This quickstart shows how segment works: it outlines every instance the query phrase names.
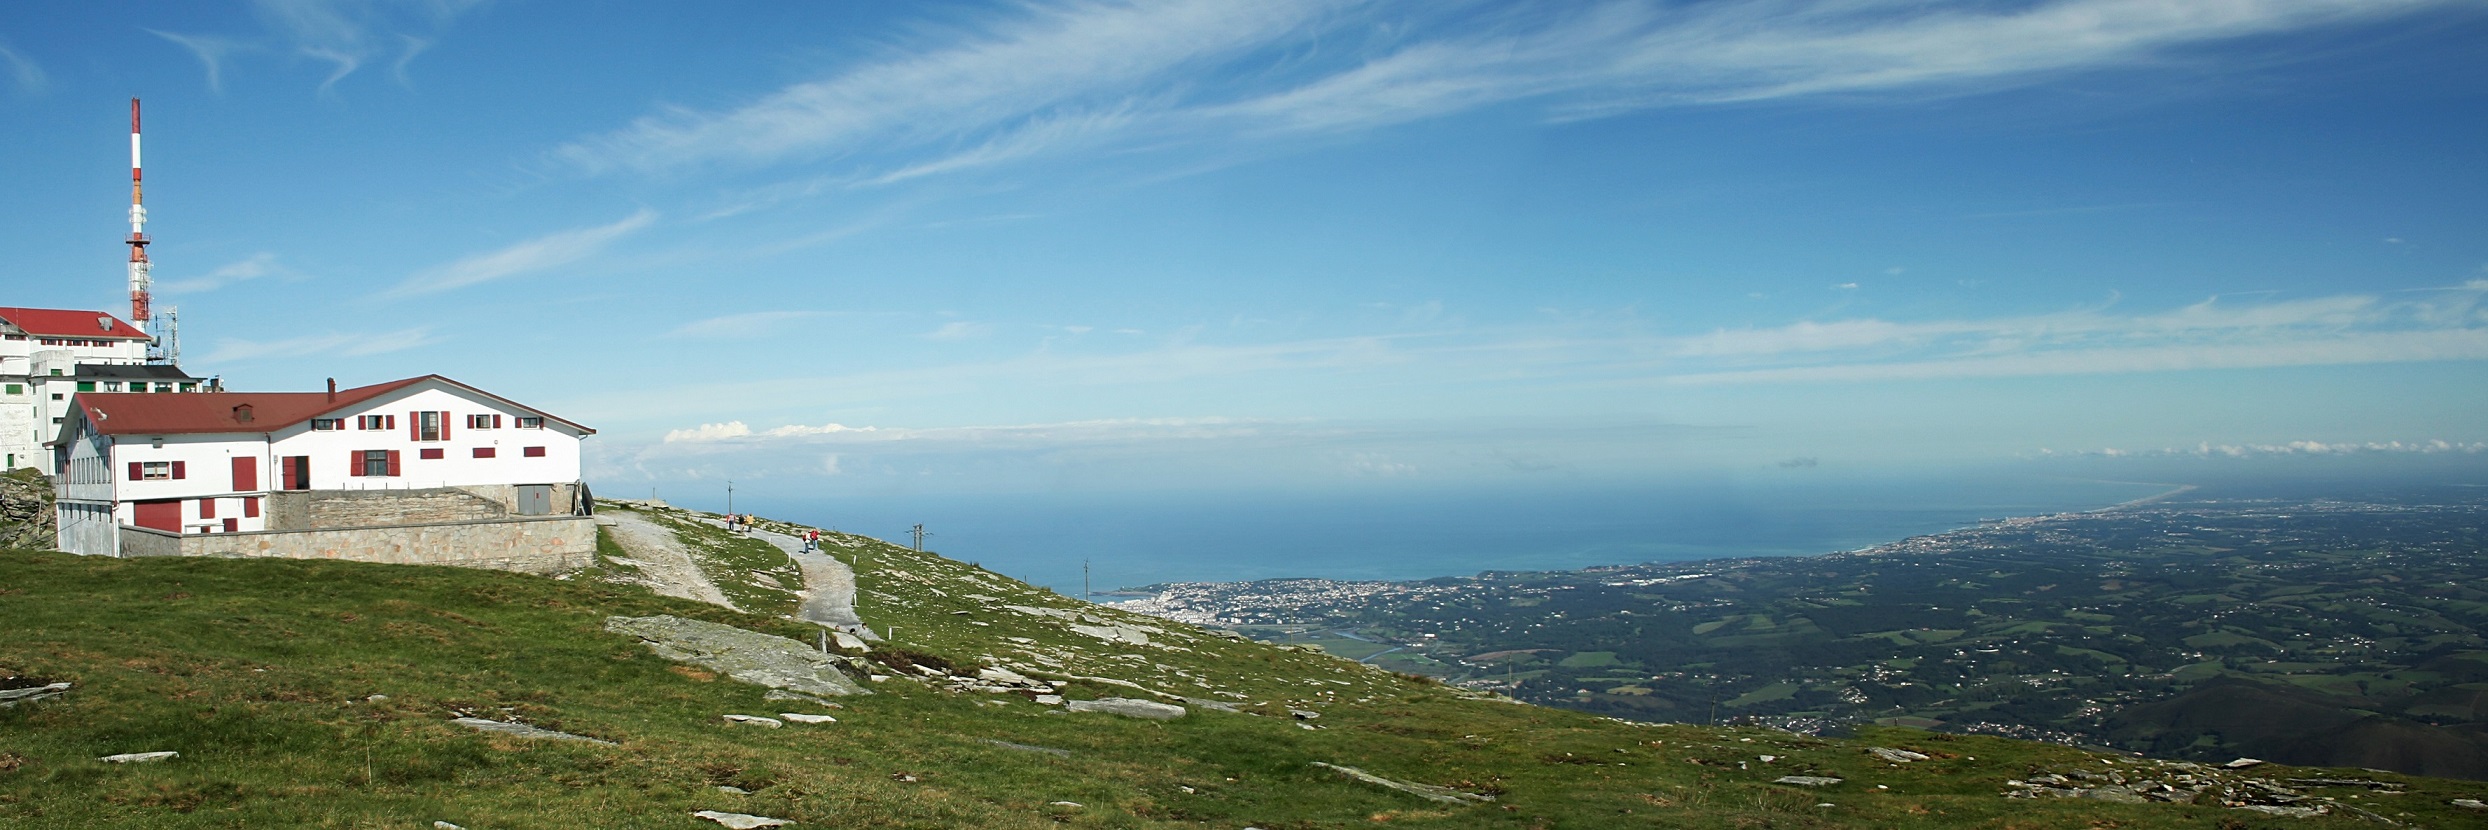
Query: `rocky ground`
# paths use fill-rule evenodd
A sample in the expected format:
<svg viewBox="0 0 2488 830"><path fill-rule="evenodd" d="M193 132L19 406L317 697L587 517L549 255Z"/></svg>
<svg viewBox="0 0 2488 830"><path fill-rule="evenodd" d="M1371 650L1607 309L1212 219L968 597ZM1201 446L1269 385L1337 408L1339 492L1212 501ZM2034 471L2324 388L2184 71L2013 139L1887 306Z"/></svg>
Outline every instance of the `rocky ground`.
<svg viewBox="0 0 2488 830"><path fill-rule="evenodd" d="M31 468L23 468L0 476L0 549L52 549L56 543L55 519L53 486L50 480Z"/></svg>

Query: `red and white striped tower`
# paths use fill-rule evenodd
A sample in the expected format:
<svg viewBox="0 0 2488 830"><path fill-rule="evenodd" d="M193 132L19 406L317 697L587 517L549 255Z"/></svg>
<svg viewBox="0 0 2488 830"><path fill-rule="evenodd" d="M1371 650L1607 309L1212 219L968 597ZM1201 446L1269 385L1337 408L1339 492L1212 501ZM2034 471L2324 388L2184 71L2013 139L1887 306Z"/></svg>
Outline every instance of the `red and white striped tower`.
<svg viewBox="0 0 2488 830"><path fill-rule="evenodd" d="M140 128L140 99L132 98L131 105L132 203L129 214L131 225L128 274L131 306L131 321L144 333L150 319L150 277L151 263L145 250L150 241L143 231L147 213L143 205L141 181Z"/></svg>

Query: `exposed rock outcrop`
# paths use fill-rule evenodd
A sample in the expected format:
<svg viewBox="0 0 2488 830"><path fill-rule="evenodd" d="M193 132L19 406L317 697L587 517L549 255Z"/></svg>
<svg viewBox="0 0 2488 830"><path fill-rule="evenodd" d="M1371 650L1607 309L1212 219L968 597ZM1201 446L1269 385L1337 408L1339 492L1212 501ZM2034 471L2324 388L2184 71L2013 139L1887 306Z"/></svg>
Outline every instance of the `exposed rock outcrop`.
<svg viewBox="0 0 2488 830"><path fill-rule="evenodd" d="M52 550L57 546L53 485L51 480L32 468L23 468L0 475L0 549Z"/></svg>
<svg viewBox="0 0 2488 830"><path fill-rule="evenodd" d="M845 696L871 693L846 674L842 667L859 662L856 658L824 654L797 640L744 630L731 626L665 615L645 617L608 617L606 630L636 636L661 657L719 671L738 681L815 696Z"/></svg>

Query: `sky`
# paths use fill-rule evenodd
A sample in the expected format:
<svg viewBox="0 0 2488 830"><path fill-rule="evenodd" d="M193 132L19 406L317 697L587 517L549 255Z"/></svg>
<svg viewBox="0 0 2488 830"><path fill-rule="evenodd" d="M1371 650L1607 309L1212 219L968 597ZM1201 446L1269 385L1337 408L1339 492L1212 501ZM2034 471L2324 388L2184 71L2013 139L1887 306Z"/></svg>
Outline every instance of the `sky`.
<svg viewBox="0 0 2488 830"><path fill-rule="evenodd" d="M2482 459L2488 434L2488 7L2465 0L1774 0L1528 4L1327 0L949 3L262 2L9 3L0 13L0 295L2 305L123 309L125 104L143 97L157 303L181 309L184 366L243 390L300 390L442 373L595 427L589 477L608 492L710 491L727 478L779 497L1586 487L1711 476L1764 480L2010 465L2114 478L2118 458L2214 465L2268 457Z"/></svg>

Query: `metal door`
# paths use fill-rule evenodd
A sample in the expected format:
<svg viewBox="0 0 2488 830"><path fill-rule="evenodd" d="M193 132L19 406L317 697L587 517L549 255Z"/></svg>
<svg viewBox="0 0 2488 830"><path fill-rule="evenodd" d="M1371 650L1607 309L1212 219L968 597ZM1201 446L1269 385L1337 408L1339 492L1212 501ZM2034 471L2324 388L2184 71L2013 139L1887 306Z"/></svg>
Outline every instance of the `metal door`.
<svg viewBox="0 0 2488 830"><path fill-rule="evenodd" d="M518 514L531 516L550 515L552 510L551 485L517 485L516 490L517 494Z"/></svg>

